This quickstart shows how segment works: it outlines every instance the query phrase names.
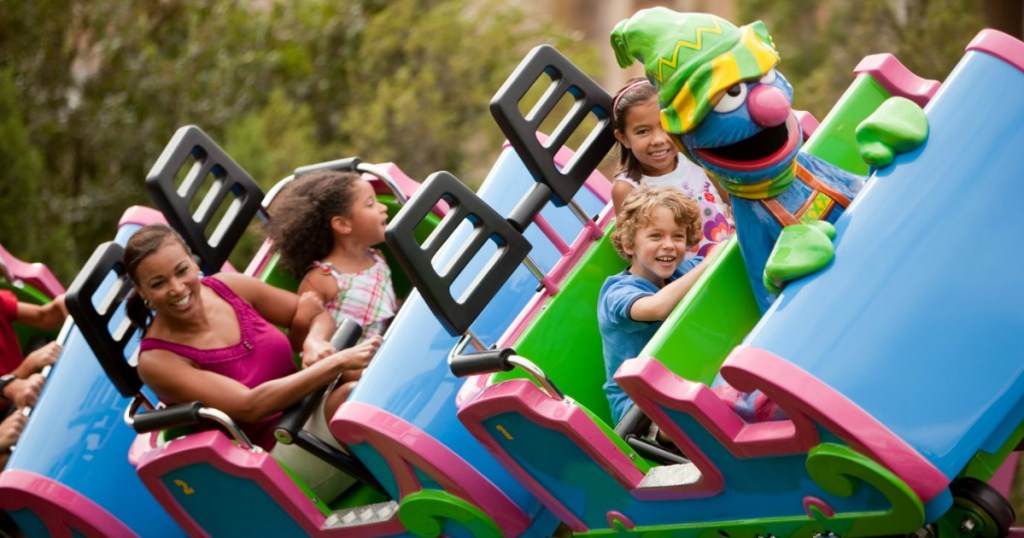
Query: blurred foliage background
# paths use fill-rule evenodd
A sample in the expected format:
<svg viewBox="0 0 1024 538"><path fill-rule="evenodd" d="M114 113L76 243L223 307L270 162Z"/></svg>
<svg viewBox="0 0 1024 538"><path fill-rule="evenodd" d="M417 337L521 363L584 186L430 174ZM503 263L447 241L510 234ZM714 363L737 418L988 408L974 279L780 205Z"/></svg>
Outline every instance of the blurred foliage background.
<svg viewBox="0 0 1024 538"><path fill-rule="evenodd" d="M942 81L962 55L965 47L980 30L992 25L986 23L984 5L979 0L860 0L856 2L808 0L748 0L738 3L737 21L764 20L782 56L780 69L793 84L795 107L810 111L822 119L853 79L852 70L865 55L876 53L892 53L917 76Z"/></svg>
<svg viewBox="0 0 1024 538"><path fill-rule="evenodd" d="M566 0L546 12L559 14L549 19L533 0L232 0L158 0L150 2L85 2L78 0L5 2L0 18L0 243L22 260L45 262L67 285L94 247L112 236L121 213L131 205L151 203L143 188L145 175L178 126L200 125L266 189L301 165L355 155L369 162L394 162L418 181L437 170L448 170L474 187L483 178L496 157L502 137L486 109L490 98L528 50L542 42L553 45L613 93L625 75L611 60L606 38L612 24L594 23L596 11L627 18L635 8L664 4L682 10L710 9L741 23L765 19L783 56L782 68L796 88L796 106L822 118L852 79L851 70L865 54L890 51L921 76L943 79L973 35L985 25L983 3L972 0L865 0L855 3L832 0L739 0L734 2ZM259 238L251 236L231 260L243 268ZM585 18L591 20L589 30L568 29Z"/></svg>
<svg viewBox="0 0 1024 538"><path fill-rule="evenodd" d="M494 162L502 138L486 109L490 98L528 50L541 43L552 44L598 81L622 81L626 78L611 61L606 39L612 25L588 33L537 15L536 2L491 0L155 0L143 2L89 2L78 0L5 1L0 12L0 243L21 260L45 262L66 286L96 245L112 238L118 218L128 206L151 203L143 188L145 175L178 126L195 123L207 132L266 189L299 165L356 155L370 162L394 162L418 181L437 170L448 170L474 187ZM867 54L890 51L919 76L943 80L973 36L983 27L999 27L1020 37L1020 0L737 0L733 2L640 1L564 0L554 12L622 10L659 5L708 7L740 24L764 19L783 57L781 69L795 86L795 105L822 119L852 79L851 69ZM259 238L248 238L234 264L243 267Z"/></svg>
<svg viewBox="0 0 1024 538"><path fill-rule="evenodd" d="M590 73L600 69L592 49L563 28L527 17L523 11L496 0L308 0L300 2L221 1L85 2L73 0L6 2L0 13L0 228L0 243L22 260L46 262L66 286L96 245L112 238L118 218L130 205L151 203L143 187L146 174L178 126L195 123L211 136L266 189L301 165L356 155L369 162L395 162L411 177L420 181L436 170L447 170L471 184L483 179L503 139L486 110L490 98L529 49L541 43L551 43Z"/></svg>

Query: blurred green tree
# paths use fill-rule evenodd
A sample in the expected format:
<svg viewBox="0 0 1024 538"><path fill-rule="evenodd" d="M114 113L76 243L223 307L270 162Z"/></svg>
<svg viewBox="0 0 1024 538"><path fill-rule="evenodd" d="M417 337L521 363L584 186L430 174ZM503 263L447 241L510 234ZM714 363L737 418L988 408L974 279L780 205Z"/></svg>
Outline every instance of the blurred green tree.
<svg viewBox="0 0 1024 538"><path fill-rule="evenodd" d="M760 19L765 21L782 56L780 70L794 86L794 103L797 108L810 111L820 120L824 117L853 80L853 70L861 59L867 55L886 52L893 54L913 72L924 78L943 80L962 55L966 45L985 25L982 3L971 0L864 0L857 2L834 0L738 0L736 22L741 24Z"/></svg>
<svg viewBox="0 0 1024 538"><path fill-rule="evenodd" d="M43 205L38 196L38 185L44 180L42 156L29 142L29 134L21 111L18 107L18 100L12 70L0 68L0 142L0 190L0 214L5 222L19 223L36 222ZM39 226L12 226L9 233L2 234L3 246L26 261L32 261L44 256L47 245L43 244L44 232Z"/></svg>
<svg viewBox="0 0 1024 538"><path fill-rule="evenodd" d="M177 127L192 123L204 129L267 189L296 166L355 154L370 162L394 161L417 180L441 168L478 182L497 155L500 136L486 112L489 98L529 48L543 42L556 44L587 69L597 70L596 54L554 26L526 18L517 8L498 1L435 0L386 2L380 0L228 1L214 0L108 3L73 0L43 0L8 4L0 12L0 64L10 70L7 100L20 114L20 132L3 138L8 153L28 162L37 154L39 166L20 163L19 181L4 181L12 199L30 199L0 221L0 240L16 246L13 253L47 263L66 284L95 246L111 237L120 214L130 205L151 203L143 188L145 175ZM26 229L38 230L35 252L13 238Z"/></svg>
<svg viewBox="0 0 1024 538"><path fill-rule="evenodd" d="M348 98L358 105L344 108L340 123L341 135L357 153L379 160L397 162L409 176L421 180L434 171L447 170L475 188L486 176L503 138L487 110L490 99L529 50L542 42L553 45L594 77L599 69L595 53L570 39L568 33L541 21L527 19L524 12L501 8L508 2L455 0L436 1L398 0L386 4L368 23L356 45L346 85Z"/></svg>

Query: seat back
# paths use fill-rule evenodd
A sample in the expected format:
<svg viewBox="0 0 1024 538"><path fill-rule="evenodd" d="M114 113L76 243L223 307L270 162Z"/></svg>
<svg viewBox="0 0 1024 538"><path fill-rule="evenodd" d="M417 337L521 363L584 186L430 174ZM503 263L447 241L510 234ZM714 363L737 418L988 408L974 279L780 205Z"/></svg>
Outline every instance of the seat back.
<svg viewBox="0 0 1024 538"><path fill-rule="evenodd" d="M204 273L211 274L219 271L253 219L261 209L264 193L252 178L198 126L190 125L179 128L161 154L147 176L146 185L158 209L162 211L171 227L178 231L199 259Z"/></svg>
<svg viewBox="0 0 1024 538"><path fill-rule="evenodd" d="M135 348L131 341L138 336L139 331L127 318L124 308L125 300L133 288L123 262L123 246L112 240L98 246L69 287L65 299L67 309L95 354L108 377L122 396L133 397L140 393L142 382L129 359Z"/></svg>
<svg viewBox="0 0 1024 538"><path fill-rule="evenodd" d="M605 377L601 337L597 321L597 307L600 288L607 277L622 270L626 263L616 253L610 242L610 234L613 228L609 225L603 238L590 247L590 251L562 282L558 293L552 297L525 330L513 346L517 353L536 363L564 394L574 399L606 423L610 423L610 412L602 387ZM493 382L525 376L519 369L494 375Z"/></svg>
<svg viewBox="0 0 1024 538"><path fill-rule="evenodd" d="M420 195L403 210L388 228L387 240L396 256L432 311L452 335L464 334L520 264L525 260L543 284L545 276L526 258L532 246L522 235L549 202L557 206L566 206L592 175L615 141L611 128L611 98L600 86L552 47L543 45L532 50L493 97L490 106L492 115L536 183L519 200L509 213L503 216L448 173L440 172L427 179ZM428 210L441 202L453 205L453 211L440 225L436 233L422 243L410 239L409 231ZM478 269L472 262L490 242L496 251L483 270L462 290L458 284L467 268ZM545 135L539 130L562 99L571 98L575 104L550 135ZM522 114L520 108L526 94L540 81L548 81L547 90L529 114ZM560 157L568 150L567 141L575 132L588 129L584 124L588 119L595 119L583 143L568 162ZM470 238L458 233L467 222L473 229ZM434 261L445 259L445 267L434 267Z"/></svg>

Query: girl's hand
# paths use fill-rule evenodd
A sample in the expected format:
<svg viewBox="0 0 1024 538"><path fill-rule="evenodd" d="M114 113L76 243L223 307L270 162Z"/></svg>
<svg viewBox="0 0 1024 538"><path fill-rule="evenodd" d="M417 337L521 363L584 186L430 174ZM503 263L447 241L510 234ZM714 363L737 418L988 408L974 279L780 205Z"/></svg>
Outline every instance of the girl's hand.
<svg viewBox="0 0 1024 538"><path fill-rule="evenodd" d="M336 357L342 362L344 370L361 370L367 366L379 348L383 338L379 335L375 335L352 347L337 352Z"/></svg>
<svg viewBox="0 0 1024 538"><path fill-rule="evenodd" d="M331 355L337 351L327 341L316 338L308 338L303 342L302 363L303 367L307 367Z"/></svg>

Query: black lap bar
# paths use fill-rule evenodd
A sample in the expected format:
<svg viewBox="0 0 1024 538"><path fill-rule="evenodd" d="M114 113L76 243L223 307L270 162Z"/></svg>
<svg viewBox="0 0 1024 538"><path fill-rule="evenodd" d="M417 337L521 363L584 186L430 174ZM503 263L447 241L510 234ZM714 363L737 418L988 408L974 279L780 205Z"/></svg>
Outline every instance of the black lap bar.
<svg viewBox="0 0 1024 538"><path fill-rule="evenodd" d="M509 371L515 366L507 360L515 354L512 348L497 349L457 355L451 358L449 365L451 372L457 377L463 377L500 371Z"/></svg>
<svg viewBox="0 0 1024 538"><path fill-rule="evenodd" d="M194 253L199 256L202 269L208 275L219 271L255 216L260 210L264 194L256 182L201 129L190 125L178 129L153 166L146 179L146 186L157 207L165 216L170 226L180 233ZM183 175L181 185L176 181Z"/></svg>
<svg viewBox="0 0 1024 538"><path fill-rule="evenodd" d="M615 142L611 122L612 97L592 79L550 45L539 45L528 54L491 100L490 109L493 117L535 180L549 187L554 194L553 203L562 206L570 200L604 158ZM584 121L591 115L595 123L569 163L559 167L555 162L556 155L578 129L584 128ZM539 140L537 134L553 112L563 109L558 106L566 96L575 103L544 141ZM519 104L539 80L550 80L550 86L530 112L524 116Z"/></svg>
<svg viewBox="0 0 1024 538"><path fill-rule="evenodd" d="M291 445L298 437L298 433L320 403L327 388L327 382L322 387L303 398L301 402L285 410L275 429L275 438L280 442ZM355 345L362 333L362 329L358 323L346 318L339 325L331 339L331 345L338 351Z"/></svg>
<svg viewBox="0 0 1024 538"><path fill-rule="evenodd" d="M180 404L135 415L133 424L133 428L139 433L143 433L174 428L192 426L200 424L203 420L199 412L204 407L200 400L188 403Z"/></svg>
<svg viewBox="0 0 1024 538"><path fill-rule="evenodd" d="M520 231L450 173L437 171L428 178L388 226L385 234L387 243L399 264L418 290L426 303L451 335L460 335L465 332L529 253L531 246ZM460 298L454 297L452 285L467 269L471 261L492 241L496 244L496 253L484 269L474 267L475 277ZM447 203L450 209L441 222L421 246L414 234L416 228L440 202ZM453 237L464 222L473 225L468 237L455 245ZM449 255L442 268L435 268L435 258L443 247Z"/></svg>

